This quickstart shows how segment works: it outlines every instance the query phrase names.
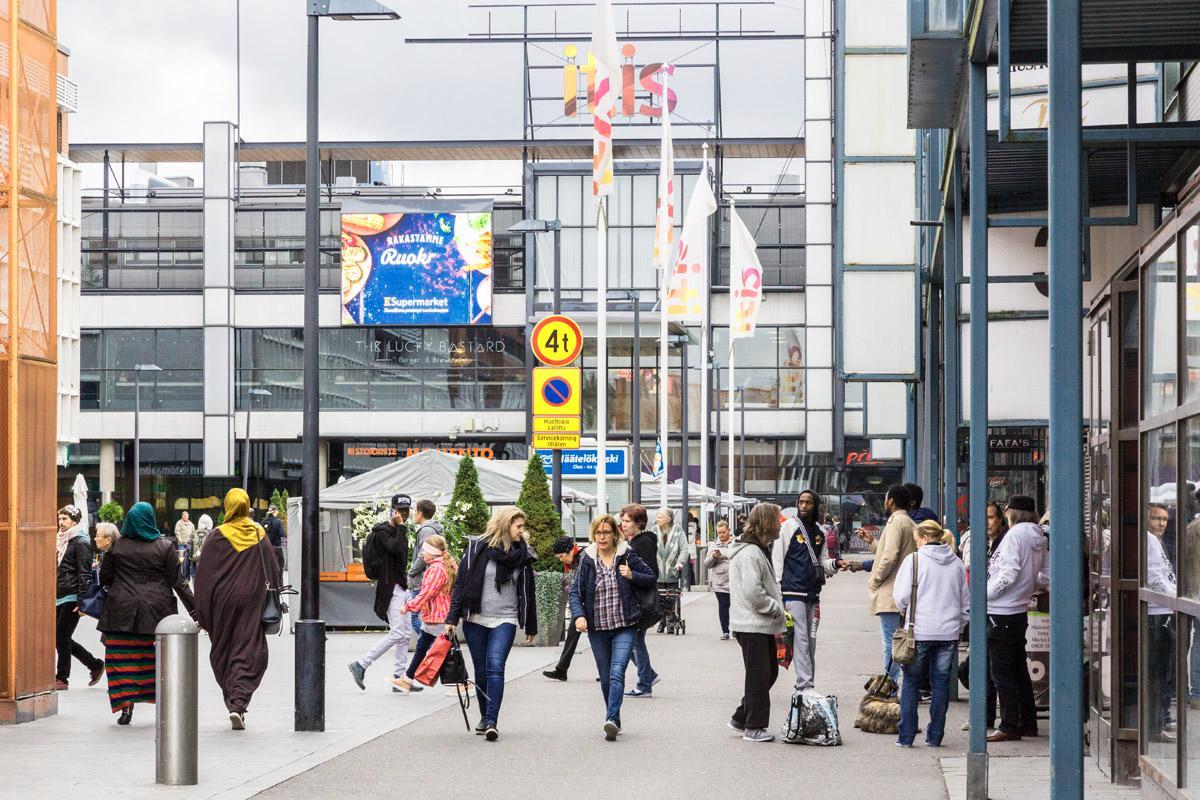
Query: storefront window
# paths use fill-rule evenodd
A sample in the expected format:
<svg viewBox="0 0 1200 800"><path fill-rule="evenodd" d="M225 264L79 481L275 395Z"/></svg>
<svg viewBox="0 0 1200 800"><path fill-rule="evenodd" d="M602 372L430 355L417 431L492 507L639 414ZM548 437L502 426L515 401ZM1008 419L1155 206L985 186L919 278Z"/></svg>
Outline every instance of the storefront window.
<svg viewBox="0 0 1200 800"><path fill-rule="evenodd" d="M746 408L803 408L805 404L804 389L804 375L803 328L787 326L759 326L752 337L738 340L732 381L729 374L729 347L728 328L713 327L714 364L721 368L721 384L718 401L723 405L728 404L730 387L735 391L734 402L739 404L742 398L735 393L739 386L744 387Z"/></svg>
<svg viewBox="0 0 1200 800"><path fill-rule="evenodd" d="M1183 424L1183 447L1180 458L1185 491L1180 501L1180 515L1182 531L1182 545L1179 549L1179 596L1200 601L1200 512L1200 498L1196 495L1200 487L1200 417L1192 417Z"/></svg>
<svg viewBox="0 0 1200 800"><path fill-rule="evenodd" d="M1176 572L1179 518L1176 498L1178 459L1174 425L1152 431L1144 438L1143 487L1144 570L1142 586L1151 592L1173 598L1176 593ZM1175 674L1176 654L1176 630L1175 615L1167 600L1150 598L1142 604L1145 637L1144 660L1144 691L1141 707L1142 728L1146 754L1157 761L1168 775L1175 775L1176 742L1173 725L1178 721Z"/></svg>
<svg viewBox="0 0 1200 800"><path fill-rule="evenodd" d="M203 409L203 329L110 329L81 331L80 393L82 410L134 410L137 405L148 411L198 411ZM155 371L136 371L137 365L153 365L160 368Z"/></svg>
<svg viewBox="0 0 1200 800"><path fill-rule="evenodd" d="M1185 287L1184 310L1184 400L1189 401L1200 398L1200 221L1188 227L1182 236L1182 252Z"/></svg>
<svg viewBox="0 0 1200 800"><path fill-rule="evenodd" d="M1178 712L1175 675L1176 671L1176 634L1174 614L1157 612L1152 604L1144 604L1146 639L1144 664L1145 688L1141 709L1143 741L1146 755L1156 761L1165 774L1173 778L1176 774L1177 762L1177 742L1175 734Z"/></svg>
<svg viewBox="0 0 1200 800"><path fill-rule="evenodd" d="M1175 244L1171 243L1145 269L1144 298L1145 315L1144 324L1143 404L1143 418L1147 419L1176 406L1177 350L1178 327L1177 320L1177 265Z"/></svg>

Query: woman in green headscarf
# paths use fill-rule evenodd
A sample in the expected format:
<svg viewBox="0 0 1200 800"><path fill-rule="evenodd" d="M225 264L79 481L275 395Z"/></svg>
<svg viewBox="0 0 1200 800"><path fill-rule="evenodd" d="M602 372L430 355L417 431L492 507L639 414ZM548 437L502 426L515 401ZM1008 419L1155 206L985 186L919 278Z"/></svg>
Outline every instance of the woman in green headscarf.
<svg viewBox="0 0 1200 800"><path fill-rule="evenodd" d="M268 665L268 645L260 619L268 585L278 588L280 577L277 560L263 529L249 518L249 498L244 490L236 488L229 491L224 500L225 521L207 537L196 571L195 582L197 613L201 626L208 631L211 640L210 661L215 677L222 690L233 730L244 730L246 712L251 698L261 681Z"/></svg>
<svg viewBox="0 0 1200 800"><path fill-rule="evenodd" d="M106 651L105 660L110 706L113 712L121 711L118 724L129 725L135 703L155 701L155 665L154 630L163 618L177 613L176 594L190 613L194 607L193 595L181 573L179 559L174 545L159 534L155 510L146 502L138 502L128 511L119 537L101 563L100 584L109 590L97 627L103 633Z"/></svg>

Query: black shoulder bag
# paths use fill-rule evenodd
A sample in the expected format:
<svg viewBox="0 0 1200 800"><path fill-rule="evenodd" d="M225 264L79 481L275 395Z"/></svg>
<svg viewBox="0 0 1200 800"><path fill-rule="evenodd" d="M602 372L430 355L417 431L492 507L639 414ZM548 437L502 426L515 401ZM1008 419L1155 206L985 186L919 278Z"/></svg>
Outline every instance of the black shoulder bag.
<svg viewBox="0 0 1200 800"><path fill-rule="evenodd" d="M282 600L283 589L277 586L272 588L269 573L263 552L263 542L268 540L265 536L254 545L258 551L265 581L266 593L261 613L261 621L265 634L273 635L281 632L283 615L288 611L288 607Z"/></svg>

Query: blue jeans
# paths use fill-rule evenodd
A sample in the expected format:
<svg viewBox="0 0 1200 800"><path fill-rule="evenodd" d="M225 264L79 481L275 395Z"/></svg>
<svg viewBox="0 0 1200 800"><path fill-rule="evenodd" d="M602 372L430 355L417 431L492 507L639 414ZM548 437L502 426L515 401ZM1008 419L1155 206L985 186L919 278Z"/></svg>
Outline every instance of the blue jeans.
<svg viewBox="0 0 1200 800"><path fill-rule="evenodd" d="M893 633L899 627L900 612L881 612L877 614L880 622L883 648L883 671L894 681L898 681L900 665L893 662L891 654Z"/></svg>
<svg viewBox="0 0 1200 800"><path fill-rule="evenodd" d="M498 722L498 714L503 700L505 664L516 635L516 626L506 622L494 628L490 628L470 622L465 622L462 629L472 658L474 678L476 685L477 701L483 722L494 724Z"/></svg>
<svg viewBox="0 0 1200 800"><path fill-rule="evenodd" d="M411 621L413 632L418 636L422 633L423 627L419 612L411 612Z"/></svg>
<svg viewBox="0 0 1200 800"><path fill-rule="evenodd" d="M652 692L652 683L658 676L651 664L646 644L646 631L639 628L636 631L632 654L632 660L636 667L638 675L636 688L641 692Z"/></svg>
<svg viewBox="0 0 1200 800"><path fill-rule="evenodd" d="M940 746L944 737L946 715L949 699L950 677L956 642L952 641L918 641L916 656L912 664L903 666L903 687L900 700L901 718L899 725L899 742L908 745L913 743L918 725L919 686L923 678L928 675L931 687L930 721L926 731L926 743L931 746Z"/></svg>
<svg viewBox="0 0 1200 800"><path fill-rule="evenodd" d="M591 648L597 666L601 690L606 703L606 720L613 720L620 728L621 724L620 714L625 687L625 673L630 660L636 637L635 627L627 627L622 629L601 631L589 630L588 635Z"/></svg>

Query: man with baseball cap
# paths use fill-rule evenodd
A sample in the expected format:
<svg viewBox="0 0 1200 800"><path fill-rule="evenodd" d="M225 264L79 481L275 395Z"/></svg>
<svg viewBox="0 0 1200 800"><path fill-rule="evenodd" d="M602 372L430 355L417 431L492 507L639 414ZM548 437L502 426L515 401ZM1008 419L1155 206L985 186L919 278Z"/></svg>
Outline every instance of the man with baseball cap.
<svg viewBox="0 0 1200 800"><path fill-rule="evenodd" d="M408 665L409 643L412 634L411 619L404 609L409 598L407 578L408 574L408 528L407 521L412 504L411 498L403 493L392 496L390 520L376 524L363 546L364 567L369 561L378 563L374 609L376 614L389 625L388 633L361 659L351 662L348 667L357 686L365 691L365 669L394 647L394 679L404 676ZM412 690L419 691L418 685L413 685Z"/></svg>

